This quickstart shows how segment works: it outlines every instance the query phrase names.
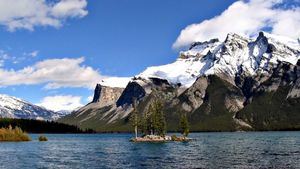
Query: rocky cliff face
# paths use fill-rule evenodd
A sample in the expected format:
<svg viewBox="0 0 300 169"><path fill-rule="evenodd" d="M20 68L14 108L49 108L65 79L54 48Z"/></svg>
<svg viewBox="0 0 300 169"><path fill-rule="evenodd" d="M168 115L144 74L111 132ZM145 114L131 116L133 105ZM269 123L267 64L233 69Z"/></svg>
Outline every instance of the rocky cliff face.
<svg viewBox="0 0 300 169"><path fill-rule="evenodd" d="M101 84L97 84L95 88L94 95L92 102L93 103L97 103L101 105L101 106L105 106L113 104L118 100L122 93L124 89L125 88L114 87L102 86Z"/></svg>
<svg viewBox="0 0 300 169"><path fill-rule="evenodd" d="M122 94L124 90L124 88L119 87L115 87L105 86L101 84L97 84L94 91L94 96L92 102L81 108L75 112L61 119L57 120L61 122L66 122L66 123L79 125L79 126L88 128L92 127L95 128L99 125L104 125L104 124L115 120L119 118L119 114L125 113L126 114L121 116L129 115L125 109L122 113L116 113L117 111L116 103Z"/></svg>
<svg viewBox="0 0 300 169"><path fill-rule="evenodd" d="M132 108L132 98L138 99L138 110L143 115L152 99L160 99L164 104L169 130L177 130L178 118L181 113L187 113L190 119L192 131L225 131L248 130L267 130L300 129L300 101L300 89L299 72L300 46L297 41L261 32L257 38L251 39L235 34L229 34L224 42L215 39L204 42L196 42L186 51L180 52L179 58L173 63L161 66L150 67L132 79L125 88L116 89L111 87L96 86L94 101L83 109L85 113L81 110L62 120L68 123L91 127L91 122L97 131L127 131L131 129L128 120Z"/></svg>
<svg viewBox="0 0 300 169"><path fill-rule="evenodd" d="M122 106L124 106L129 105L133 103L133 99L135 99L139 100L145 96L146 94L146 92L142 85L137 82L133 81L134 82L129 82L129 83L120 97L117 101L116 103L117 107Z"/></svg>
<svg viewBox="0 0 300 169"><path fill-rule="evenodd" d="M198 108L203 104L205 96L206 96L206 90L208 86L209 82L207 77L200 77L200 78L196 80L194 84L183 93L175 102L179 101L178 100L178 99L182 102L181 107L186 111L190 112Z"/></svg>
<svg viewBox="0 0 300 169"><path fill-rule="evenodd" d="M300 98L300 78L298 78L295 82L291 89L290 90L287 97L290 98Z"/></svg>

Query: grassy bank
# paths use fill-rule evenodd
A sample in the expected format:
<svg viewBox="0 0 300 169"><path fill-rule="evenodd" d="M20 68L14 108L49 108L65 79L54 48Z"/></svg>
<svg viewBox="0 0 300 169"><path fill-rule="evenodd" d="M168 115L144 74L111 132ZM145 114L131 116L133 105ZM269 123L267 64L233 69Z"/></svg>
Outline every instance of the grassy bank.
<svg viewBox="0 0 300 169"><path fill-rule="evenodd" d="M13 128L10 126L7 128L0 128L0 142L3 141L17 141L15 142L24 141L31 141L31 139L28 134L21 129L22 128L17 127Z"/></svg>

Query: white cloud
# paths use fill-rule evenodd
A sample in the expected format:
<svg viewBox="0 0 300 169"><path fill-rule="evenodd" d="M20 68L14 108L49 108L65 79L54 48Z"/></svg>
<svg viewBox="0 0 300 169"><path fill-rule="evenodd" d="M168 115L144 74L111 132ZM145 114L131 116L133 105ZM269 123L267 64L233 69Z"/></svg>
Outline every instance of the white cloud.
<svg viewBox="0 0 300 169"><path fill-rule="evenodd" d="M227 34L231 32L237 33L246 36L252 36L256 34L261 30L265 29L269 29L271 33L275 34L288 36L288 37L296 39L300 37L300 9L299 4L294 5L288 8L280 8L280 5L286 1L283 0L251 0L247 1L238 1L234 3L230 6L220 15L208 20L206 20L200 23L190 25L183 29L180 34L176 41L173 45L173 48L179 48L187 46L196 41L206 41L213 38L218 38L224 40Z"/></svg>
<svg viewBox="0 0 300 169"><path fill-rule="evenodd" d="M23 29L34 30L34 27L39 26L52 26L57 28L61 26L66 19L71 18L81 18L87 15L88 11L86 10L87 2L86 0L60 0L56 2L50 2L46 0L0 0L0 24L6 26L9 31L14 31L17 29Z"/></svg>
<svg viewBox="0 0 300 169"><path fill-rule="evenodd" d="M85 9L85 8L87 5L87 1L85 0L63 0L53 6L52 10L52 14L56 17L62 18L67 17L83 17L87 15L88 13Z"/></svg>
<svg viewBox="0 0 300 169"><path fill-rule="evenodd" d="M25 56L36 57L38 55L39 51L35 50L33 51L28 53L24 53Z"/></svg>
<svg viewBox="0 0 300 169"><path fill-rule="evenodd" d="M57 111L63 111L61 110L68 111L72 111L77 109L83 106L83 105L81 102L81 98L80 96L64 95L57 95L53 96L49 96L42 99L40 103L36 104L36 105L44 107L50 110Z"/></svg>
<svg viewBox="0 0 300 169"><path fill-rule="evenodd" d="M0 50L0 67L3 67L5 63L5 61L11 58L9 54L5 51L4 50Z"/></svg>
<svg viewBox="0 0 300 169"><path fill-rule="evenodd" d="M39 53L38 49L31 52L25 52L20 56L14 56L10 55L8 50L6 50L0 49L0 59L2 63L3 66L5 63L6 62L10 62L14 64L17 64L26 60L27 60L31 59L27 57L29 57L33 58L37 56Z"/></svg>
<svg viewBox="0 0 300 169"><path fill-rule="evenodd" d="M0 50L0 59L6 60L10 58L9 54L5 51L4 50Z"/></svg>
<svg viewBox="0 0 300 169"><path fill-rule="evenodd" d="M91 102L93 99L93 95L89 96L88 96L86 100L88 101L86 102Z"/></svg>
<svg viewBox="0 0 300 169"><path fill-rule="evenodd" d="M31 66L25 67L19 70L7 69L0 68L0 86L7 86L20 85L24 84L26 85L46 83L45 88L50 89L65 87L83 87L93 89L96 83L100 82L103 77L99 72L91 67L83 65L82 64L84 61L84 57L79 57L81 58L76 58L50 59L38 62Z"/></svg>
<svg viewBox="0 0 300 169"><path fill-rule="evenodd" d="M4 65L4 60L1 60L0 58L0 67L3 67Z"/></svg>

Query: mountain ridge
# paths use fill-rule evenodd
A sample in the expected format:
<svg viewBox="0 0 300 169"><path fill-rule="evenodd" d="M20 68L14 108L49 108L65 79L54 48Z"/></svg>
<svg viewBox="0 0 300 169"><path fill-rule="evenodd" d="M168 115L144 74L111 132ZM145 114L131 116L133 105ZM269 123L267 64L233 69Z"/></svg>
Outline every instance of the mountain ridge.
<svg viewBox="0 0 300 169"><path fill-rule="evenodd" d="M270 61L271 63L275 63L278 61L284 61L296 65L298 58L299 60L300 46L299 42L285 37L274 35L264 32L260 32L257 38L249 38L233 33L228 34L224 42L222 42L217 39L213 39L203 42L194 42L187 51L181 51L178 58L175 62L169 64L158 66L151 66L147 68L141 73L134 77L149 78L158 78L165 79L174 84L180 83L187 87L191 86L195 81L198 76L218 73L218 69L222 68L224 70L228 69L226 73L228 73L233 77L243 67L243 70L252 75L259 69L263 69L266 61ZM110 87L115 87L119 80L120 84L118 87L125 88L127 83L134 78L124 77L114 78L106 78L101 82L99 84ZM221 59L220 56L226 56L224 50L232 52L234 48L240 48L244 45L247 49L244 51L237 51L241 53L231 56L235 53L229 53L231 57ZM273 56L272 60L268 60L268 55L260 56L261 53L268 53L272 48L277 47L279 48L278 54ZM280 57L280 52L285 49L287 49L288 58ZM241 61L235 65L231 64L230 67L223 67L231 61L238 62L237 60ZM258 59L263 59L259 65L255 65L257 60ZM216 64L212 64L217 59L218 63ZM236 58L236 56L244 56L240 58ZM246 43L249 43L249 50L248 48ZM246 63L248 66L241 66ZM173 70L175 66L178 70ZM206 63L208 59L211 62ZM230 49L226 49L229 45ZM204 59L202 63L200 59ZM260 47L262 51L259 51ZM247 54L251 52L251 55ZM200 60L200 62L196 61ZM270 46L263 46L268 45Z"/></svg>
<svg viewBox="0 0 300 169"><path fill-rule="evenodd" d="M39 106L33 104L19 98L3 94L0 94L0 117L5 118L16 118L29 119L46 120L50 120L50 121L55 120L67 114L63 112L55 112Z"/></svg>
<svg viewBox="0 0 300 169"><path fill-rule="evenodd" d="M254 116L262 116L264 108L260 105L256 106L258 95L264 95L269 98L269 93L278 91L283 88L290 91L280 96L289 97L292 101L297 103L299 99L300 55L300 44L296 41L291 40L266 33L260 32L256 38L248 38L232 33L228 34L226 39L222 42L216 39L213 39L206 42L194 42L187 51L180 52L178 59L174 62L166 65L149 67L144 71L132 78L122 92L120 96L114 103L101 107L100 104L95 104L96 107L84 107L80 110L60 120L64 122L78 125L82 127L89 127L89 121L93 121L93 129L100 131L108 131L129 130L128 119L132 110L132 97L136 98L138 102L138 107L141 114L145 112L150 103L156 97L163 101L167 118L169 122L168 130L176 130L176 125L178 120L177 116L181 113L188 113L191 123L191 131L225 131L248 130L279 130L285 128L291 128L286 121L280 123L275 121L272 116L277 114L276 110L271 109L267 117L272 119L270 125L263 120L264 125L259 124L255 121L251 120ZM251 106L255 107L254 113L244 110ZM288 108L282 110L284 114L288 114ZM295 112L296 118L300 120L300 116ZM107 86L102 86L100 82L100 87L115 88ZM277 122L279 127L274 127ZM297 123L292 124L299 127ZM106 100L99 100L100 103ZM300 111L296 105L296 110ZM274 98L275 100L283 98ZM271 103L277 103L276 100ZM288 121L291 117L286 118ZM288 104L291 102L284 102Z"/></svg>

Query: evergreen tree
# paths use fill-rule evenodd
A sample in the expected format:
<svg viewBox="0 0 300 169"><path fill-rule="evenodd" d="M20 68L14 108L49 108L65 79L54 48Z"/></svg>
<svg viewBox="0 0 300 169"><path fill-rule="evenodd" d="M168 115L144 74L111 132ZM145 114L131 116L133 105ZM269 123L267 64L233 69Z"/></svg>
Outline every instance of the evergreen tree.
<svg viewBox="0 0 300 169"><path fill-rule="evenodd" d="M143 133L147 135L148 134L152 134L150 135L156 134L162 136L164 136L166 132L166 123L165 116L163 111L163 107L161 102L157 100L154 101L154 102L149 105L148 109L143 116L142 124L143 128Z"/></svg>
<svg viewBox="0 0 300 169"><path fill-rule="evenodd" d="M151 136L154 132L154 117L153 119L154 110L152 104L150 104L147 111L145 113L143 117L143 130L144 134L151 134Z"/></svg>
<svg viewBox="0 0 300 169"><path fill-rule="evenodd" d="M130 119L131 123L134 128L135 136L136 139L138 135L138 127L139 123L138 112L136 106L136 100L137 99L133 98L133 104L132 102L133 110L131 114Z"/></svg>
<svg viewBox="0 0 300 169"><path fill-rule="evenodd" d="M188 120L186 114L181 114L179 125L179 129L181 133L184 137L187 137L189 133L189 125Z"/></svg>
<svg viewBox="0 0 300 169"><path fill-rule="evenodd" d="M154 120L154 129L155 133L161 136L165 136L166 130L166 124L165 115L163 110L163 106L161 102L159 100L155 100L154 103L154 112L153 116Z"/></svg>

